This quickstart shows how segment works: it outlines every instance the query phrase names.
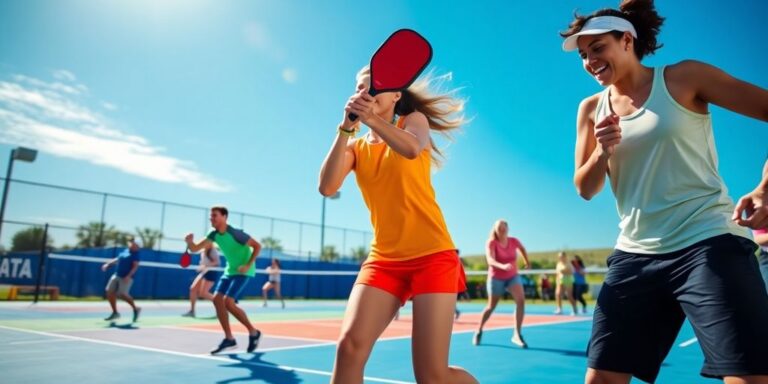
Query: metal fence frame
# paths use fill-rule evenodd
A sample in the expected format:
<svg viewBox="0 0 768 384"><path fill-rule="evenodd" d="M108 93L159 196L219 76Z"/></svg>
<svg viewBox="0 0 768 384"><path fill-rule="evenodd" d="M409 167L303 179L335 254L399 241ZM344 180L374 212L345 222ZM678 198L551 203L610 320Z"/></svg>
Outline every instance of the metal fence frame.
<svg viewBox="0 0 768 384"><path fill-rule="evenodd" d="M160 211L159 230L162 234L158 241L156 249L163 250L163 240L182 241L182 238L166 236L165 229L167 208L172 207L200 210L202 223L206 231L209 227L208 218L210 207L142 197L71 187L17 179L0 177L4 183L9 182L15 184L51 189L59 191L65 191L101 197L100 221L101 225L101 231L97 238L103 240L103 231L106 224L106 215L109 199L121 199L158 205ZM286 250L286 254L294 254L299 257L318 258L323 254L318 243L318 249L302 249L303 237L305 228L324 228L321 224L288 219L239 211L229 210L229 221L242 227L246 219L257 219L269 221L269 237L274 238L274 232L275 224L290 224L298 226L298 249ZM325 225L326 230L342 231L342 246L339 253L340 258L351 256L347 253L346 245L348 234L362 235L363 240L362 244L366 246L373 236L372 232L349 228ZM45 222L31 222L3 219L2 224L9 224L44 227ZM77 230L81 227L74 227L50 224L50 228Z"/></svg>

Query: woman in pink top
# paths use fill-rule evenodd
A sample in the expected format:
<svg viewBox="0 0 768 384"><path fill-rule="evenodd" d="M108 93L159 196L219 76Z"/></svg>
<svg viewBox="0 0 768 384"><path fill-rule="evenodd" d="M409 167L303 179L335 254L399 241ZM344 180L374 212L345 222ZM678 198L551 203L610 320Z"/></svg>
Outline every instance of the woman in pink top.
<svg viewBox="0 0 768 384"><path fill-rule="evenodd" d="M524 314L525 295L517 268L517 258L519 254L523 257L526 270L530 267L526 250L518 239L508 236L508 224L502 220L498 220L493 227L486 246L486 258L489 266L487 283L488 297L489 301L482 314L482 318L478 329L474 335L473 340L473 345L479 345L481 340L483 327L496 307L505 291L509 292L514 298L516 305L516 326L511 342L523 348L528 348L521 334L521 330Z"/></svg>

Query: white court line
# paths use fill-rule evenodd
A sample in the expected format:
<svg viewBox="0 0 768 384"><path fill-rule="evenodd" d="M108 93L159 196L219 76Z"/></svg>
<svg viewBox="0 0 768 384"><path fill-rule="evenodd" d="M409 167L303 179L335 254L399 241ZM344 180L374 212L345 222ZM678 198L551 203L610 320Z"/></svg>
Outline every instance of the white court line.
<svg viewBox="0 0 768 384"><path fill-rule="evenodd" d="M286 371L293 371L331 377L331 372L280 365L273 365L262 363L258 363L208 355L201 355L165 350L154 348L99 340L67 335L56 334L45 332L28 330L0 325L0 329L64 339L80 341L139 350L166 354L184 357L189 357L229 363L239 363L266 368L278 369ZM411 382L401 381L372 377L364 377L364 380L373 382L393 384L412 384Z"/></svg>
<svg viewBox="0 0 768 384"><path fill-rule="evenodd" d="M25 345L42 343L61 342L65 342L72 341L74 340L59 339L57 340L38 340L16 341L10 342L7 344L12 345Z"/></svg>
<svg viewBox="0 0 768 384"><path fill-rule="evenodd" d="M555 325L579 322L587 321L592 319L592 317L577 317L561 321L551 322L546 322L533 324L523 325L524 329L525 328L544 326ZM483 331L485 334L489 331L512 329L514 329L514 326L500 326L496 327L485 327ZM397 340L411 338L411 335L407 335L405 336L391 337L385 338L381 338L377 341L382 341ZM477 329L470 329L466 330L458 331L453 331L452 334L453 335L468 333L474 333Z"/></svg>
<svg viewBox="0 0 768 384"><path fill-rule="evenodd" d="M682 348L687 347L697 342L699 340L695 337L692 338L679 344L679 348L680 346Z"/></svg>

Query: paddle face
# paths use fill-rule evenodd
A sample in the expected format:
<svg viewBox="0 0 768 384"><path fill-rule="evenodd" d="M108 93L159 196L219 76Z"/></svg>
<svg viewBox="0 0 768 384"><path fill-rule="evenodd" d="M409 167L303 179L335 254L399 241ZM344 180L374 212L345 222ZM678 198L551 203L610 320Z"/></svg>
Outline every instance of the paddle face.
<svg viewBox="0 0 768 384"><path fill-rule="evenodd" d="M426 39L415 31L408 29L402 29L393 33L379 48L374 54L370 62L371 82L368 94L375 95L379 93L401 91L409 87L418 77L431 61L432 55L432 47ZM349 118L353 121L357 119L356 115L350 113Z"/></svg>
<svg viewBox="0 0 768 384"><path fill-rule="evenodd" d="M179 263L182 268L184 268L188 267L191 263L191 259L192 259L188 248L181 256Z"/></svg>
<svg viewBox="0 0 768 384"><path fill-rule="evenodd" d="M371 74L371 89L376 93L400 91L411 85L431 61L432 55L432 48L428 41L415 31L408 29L401 29L392 34L373 55L370 66Z"/></svg>

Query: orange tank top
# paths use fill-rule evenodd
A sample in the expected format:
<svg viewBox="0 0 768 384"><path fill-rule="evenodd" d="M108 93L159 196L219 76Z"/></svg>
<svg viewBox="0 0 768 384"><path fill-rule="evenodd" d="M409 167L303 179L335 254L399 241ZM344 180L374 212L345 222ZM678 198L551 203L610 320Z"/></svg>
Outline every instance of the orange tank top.
<svg viewBox="0 0 768 384"><path fill-rule="evenodd" d="M371 247L370 258L382 260L408 260L455 248L446 226L444 218L435 198L435 193L431 183L431 152L429 147L425 148L416 159L407 159L393 150L384 142L372 144L367 139L367 135L356 141L354 146L356 179L364 200L370 212L374 235ZM404 118L400 118L396 125L402 129L404 124Z"/></svg>

